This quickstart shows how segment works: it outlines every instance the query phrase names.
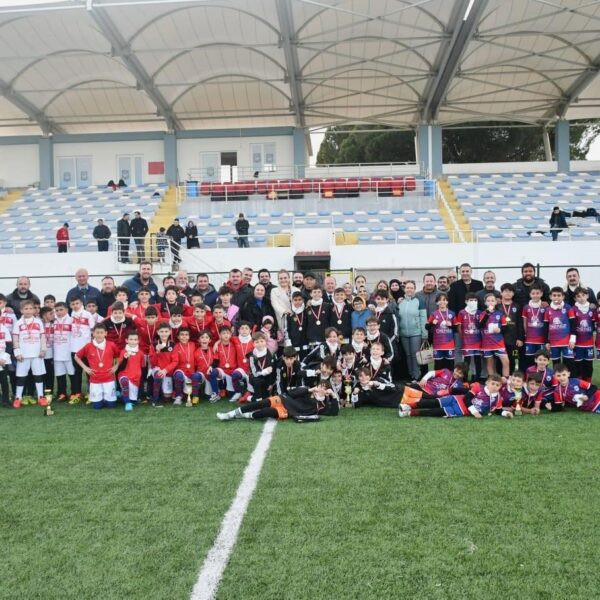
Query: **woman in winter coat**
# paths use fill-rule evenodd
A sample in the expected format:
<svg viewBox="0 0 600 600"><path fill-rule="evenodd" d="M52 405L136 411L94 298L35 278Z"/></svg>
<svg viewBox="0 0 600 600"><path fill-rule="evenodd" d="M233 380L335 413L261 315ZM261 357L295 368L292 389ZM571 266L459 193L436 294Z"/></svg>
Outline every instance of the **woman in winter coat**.
<svg viewBox="0 0 600 600"><path fill-rule="evenodd" d="M425 303L416 297L416 283L413 281L406 281L404 290L405 296L402 302L398 305L399 325L399 337L406 356L409 374L413 379L418 380L420 375L419 365L417 364L416 354L419 350L423 342L427 341L428 337L427 331L425 327L427 317Z"/></svg>
<svg viewBox="0 0 600 600"><path fill-rule="evenodd" d="M186 239L187 249L199 248L198 230L193 221L189 220L186 227L185 232Z"/></svg>

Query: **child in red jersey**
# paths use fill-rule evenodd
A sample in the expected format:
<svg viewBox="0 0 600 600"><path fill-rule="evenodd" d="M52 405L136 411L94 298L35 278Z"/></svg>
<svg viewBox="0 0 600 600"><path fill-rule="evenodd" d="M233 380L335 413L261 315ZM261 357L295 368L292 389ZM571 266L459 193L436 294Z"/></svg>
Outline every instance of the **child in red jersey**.
<svg viewBox="0 0 600 600"><path fill-rule="evenodd" d="M178 306L172 309L169 323L171 328L171 341L175 344L177 343L179 330L184 326L184 320L183 313L181 307Z"/></svg>
<svg viewBox="0 0 600 600"><path fill-rule="evenodd" d="M102 322L93 326L93 340L89 342L76 353L74 359L81 369L87 374L89 381L89 397L94 409L109 408L114 408L116 404L115 374L117 370L119 352L115 345L107 340L107 332L106 327Z"/></svg>
<svg viewBox="0 0 600 600"><path fill-rule="evenodd" d="M230 326L222 326L219 335L219 340L215 345L213 350L214 354L214 367L217 368L218 375L218 379L225 382L226 391L233 392L232 401L237 401L243 394L241 383L245 376L245 372L240 364L241 349L238 340L232 336L232 332Z"/></svg>
<svg viewBox="0 0 600 600"><path fill-rule="evenodd" d="M569 305L564 302L564 291L558 286L552 288L550 294L551 302L544 314L544 320L547 325L547 340L546 349L550 351L553 362L562 362L568 366L571 372L573 369L574 349L576 341L576 324L574 311Z"/></svg>
<svg viewBox="0 0 600 600"><path fill-rule="evenodd" d="M172 374L170 367L172 360L171 355L174 345L171 339L171 329L169 323L163 322L158 325L158 341L150 348L150 367L152 375L152 406L156 408L162 408L161 396L166 399L170 399L173 393Z"/></svg>
<svg viewBox="0 0 600 600"><path fill-rule="evenodd" d="M574 375L583 380L591 383L593 372L594 346L595 312L589 302L589 295L587 289L582 287L578 287L574 290L575 300L575 304L572 308L575 317L576 329L575 333L574 362Z"/></svg>
<svg viewBox="0 0 600 600"><path fill-rule="evenodd" d="M522 308L522 320L524 340L524 352L522 353L523 363L520 367L526 369L533 366L534 360L533 358L538 351L545 348L547 327L545 323L545 317L546 307L543 303L542 298L544 292L540 284L534 283L530 288L530 301Z"/></svg>
<svg viewBox="0 0 600 600"><path fill-rule="evenodd" d="M128 308L127 312L127 316L134 318L145 318L146 310L151 306L150 302L151 298L151 290L147 287L143 286L138 290L137 297L137 301L131 303Z"/></svg>
<svg viewBox="0 0 600 600"><path fill-rule="evenodd" d="M130 331L134 330L133 320L125 315L125 306L119 301L115 301L110 308L110 316L103 322L106 327L107 335L107 340L113 343L120 350L124 349L127 341L127 337Z"/></svg>
<svg viewBox="0 0 600 600"><path fill-rule="evenodd" d="M493 292L485 295L486 310L481 313L480 320L480 325L482 332L482 350L486 363L488 373L495 373L495 357L500 361L502 369L502 376L506 378L510 375L510 367L504 340L503 332L506 326L506 316L498 309L496 296Z"/></svg>
<svg viewBox="0 0 600 600"><path fill-rule="evenodd" d="M562 411L567 404L575 407L582 411L600 414L600 393L595 385L577 378L572 377L568 365L561 363L555 366L555 375L557 379L557 385L555 386L552 398L546 401L545 408L553 412L558 411Z"/></svg>
<svg viewBox="0 0 600 600"><path fill-rule="evenodd" d="M173 349L171 362L169 369L173 374L173 381L175 398L173 404L175 406L181 406L184 390L184 386L191 383L191 397L186 402L186 406L190 407L199 403L199 393L200 385L203 380L202 374L196 370L195 357L195 344L190 341L190 330L184 327L180 327L178 334L178 342Z"/></svg>
<svg viewBox="0 0 600 600"><path fill-rule="evenodd" d="M209 331L205 330L200 332L198 342L198 346L194 354L196 367L196 371L201 374L205 384L205 391L209 396L209 402L213 403L219 400L218 388L218 373L217 369L213 367L214 359L214 355L211 346L211 337Z"/></svg>
<svg viewBox="0 0 600 600"><path fill-rule="evenodd" d="M231 323L224 317L225 313L224 308L221 304L216 304L213 308L212 313L213 321L210 325L209 329L213 343L216 343L220 338L220 331L221 327L225 326L232 329Z"/></svg>
<svg viewBox="0 0 600 600"><path fill-rule="evenodd" d="M119 363L120 372L118 376L119 383L121 387L122 398L125 405L125 411L129 411L133 410L133 405L138 401L142 378L143 369L145 365L145 357L139 345L139 336L137 331L130 331L127 336L126 345L121 351L119 357Z"/></svg>
<svg viewBox="0 0 600 600"><path fill-rule="evenodd" d="M461 342L461 349L464 361L469 368L472 363L474 365L475 381L479 381L481 377L482 366L481 355L481 341L480 318L481 312L478 308L478 301L475 293L470 292L465 295L465 308L461 310L455 318L454 322L457 327Z"/></svg>
<svg viewBox="0 0 600 600"><path fill-rule="evenodd" d="M436 370L443 369L452 369L454 362L455 351L454 326L455 314L448 309L448 296L444 293L439 293L436 298L437 310L432 313L429 317L426 326L428 330L433 332L434 365Z"/></svg>
<svg viewBox="0 0 600 600"><path fill-rule="evenodd" d="M190 339L197 345L199 341L200 333L209 329L213 321L213 317L211 313L207 311L207 306L203 303L199 303L193 306L193 316L185 318L184 321L185 326L190 330Z"/></svg>

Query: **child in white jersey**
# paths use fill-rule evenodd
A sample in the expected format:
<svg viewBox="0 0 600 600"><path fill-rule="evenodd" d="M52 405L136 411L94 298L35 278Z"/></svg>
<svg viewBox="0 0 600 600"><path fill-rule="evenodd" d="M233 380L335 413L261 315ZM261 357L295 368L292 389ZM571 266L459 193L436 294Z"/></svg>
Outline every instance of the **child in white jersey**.
<svg viewBox="0 0 600 600"><path fill-rule="evenodd" d="M74 374L71 378L71 395L69 400L69 404L76 404L81 401L82 383L82 369L79 364L74 359L75 354L83 347L90 342L94 319L90 313L83 309L82 301L78 298L74 298L70 303L72 324L71 335L71 357L74 362Z"/></svg>
<svg viewBox="0 0 600 600"><path fill-rule="evenodd" d="M17 362L16 373L16 390L13 408L20 408L22 404L22 396L26 378L31 370L34 379L39 406L47 406L47 402L43 392L43 384L45 372L44 359L46 351L46 338L42 321L34 316L35 310L33 300L24 300L21 305L22 316L15 324L12 332L14 353Z"/></svg>
<svg viewBox="0 0 600 600"><path fill-rule="evenodd" d="M57 302L54 309L55 313L53 343L53 350L54 370L57 382L57 400L62 402L67 400L67 375L72 378L75 372L72 359L71 348L72 319L68 312L68 308L65 302Z"/></svg>

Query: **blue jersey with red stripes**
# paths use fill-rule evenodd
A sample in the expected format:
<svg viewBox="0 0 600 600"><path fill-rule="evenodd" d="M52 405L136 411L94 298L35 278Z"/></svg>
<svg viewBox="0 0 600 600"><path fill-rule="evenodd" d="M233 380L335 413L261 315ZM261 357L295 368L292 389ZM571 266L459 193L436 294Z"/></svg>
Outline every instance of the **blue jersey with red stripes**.
<svg viewBox="0 0 600 600"><path fill-rule="evenodd" d="M546 342L545 331L545 324L544 320L546 308L541 306L536 308L531 306L531 304L527 304L522 311L525 329L525 342L531 344L543 344Z"/></svg>
<svg viewBox="0 0 600 600"><path fill-rule="evenodd" d="M461 379L455 379L451 370L447 369L435 370L435 375L431 378L422 386L424 391L436 395L444 395L452 392L452 388L465 387Z"/></svg>
<svg viewBox="0 0 600 600"><path fill-rule="evenodd" d="M563 405L565 404L576 405L575 396L579 394L587 394L591 387L594 394L597 390L591 383L575 378L569 378L568 382L564 386L557 382L556 386L553 389L553 394L552 399L554 403Z"/></svg>
<svg viewBox="0 0 600 600"><path fill-rule="evenodd" d="M490 394L486 387L478 383L474 383L466 397L466 402L475 407L481 415L485 415L494 410L496 406L501 400L499 393L494 394Z"/></svg>
<svg viewBox="0 0 600 600"><path fill-rule="evenodd" d="M455 324L460 326L460 334L463 350L481 350L481 332L479 326L479 319L482 311L477 310L474 314L470 314L464 309L462 309L455 318Z"/></svg>
<svg viewBox="0 0 600 600"><path fill-rule="evenodd" d="M564 304L558 308L548 307L544 315L545 322L548 323L548 336L547 341L553 347L561 347L568 346L571 333L571 319L575 318L573 309L568 304Z"/></svg>
<svg viewBox="0 0 600 600"><path fill-rule="evenodd" d="M428 323L433 324L433 348L436 350L451 350L455 348L454 336L452 326L456 315L451 311L443 311L437 310L429 316Z"/></svg>
<svg viewBox="0 0 600 600"><path fill-rule="evenodd" d="M552 368L548 367L542 371L538 370L537 366L532 366L526 369L526 379L529 379L530 375L537 373L542 374L542 380L541 385L545 388L551 388L557 384L557 380L555 376Z"/></svg>
<svg viewBox="0 0 600 600"><path fill-rule="evenodd" d="M590 308L586 311L582 311L576 304L572 309L574 314L576 326L576 341L575 345L578 347L593 347L594 343L593 334L595 327L595 312Z"/></svg>
<svg viewBox="0 0 600 600"><path fill-rule="evenodd" d="M494 310L493 312L485 311L480 315L480 322L482 330L482 350L496 350L505 349L505 344L502 332L502 327L506 325L506 317L500 310Z"/></svg>

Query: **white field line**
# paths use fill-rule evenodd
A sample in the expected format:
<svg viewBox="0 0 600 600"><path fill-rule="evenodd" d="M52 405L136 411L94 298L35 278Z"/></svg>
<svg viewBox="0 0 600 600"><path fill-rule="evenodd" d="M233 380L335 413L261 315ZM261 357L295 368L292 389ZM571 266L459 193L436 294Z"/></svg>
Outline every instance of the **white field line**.
<svg viewBox="0 0 600 600"><path fill-rule="evenodd" d="M247 465L233 501L223 519L219 533L203 564L191 594L191 600L213 600L237 539L241 525L251 499L256 488L265 457L269 448L277 421L269 419L265 424L260 437Z"/></svg>

